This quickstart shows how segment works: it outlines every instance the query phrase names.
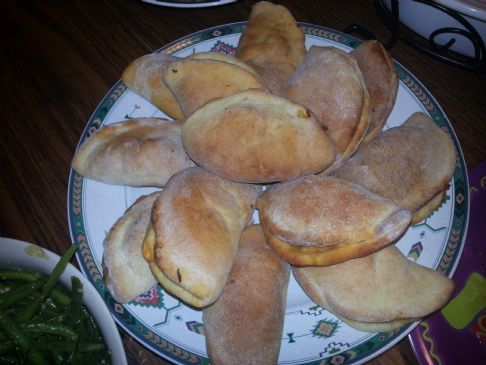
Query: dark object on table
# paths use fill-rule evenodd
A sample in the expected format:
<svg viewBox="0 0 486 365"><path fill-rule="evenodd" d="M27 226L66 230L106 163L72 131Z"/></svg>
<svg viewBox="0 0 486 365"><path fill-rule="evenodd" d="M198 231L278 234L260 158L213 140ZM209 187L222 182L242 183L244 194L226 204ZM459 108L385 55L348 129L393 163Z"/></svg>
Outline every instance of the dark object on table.
<svg viewBox="0 0 486 365"><path fill-rule="evenodd" d="M465 29L454 27L444 27L436 29L430 34L428 39L422 37L403 24L400 19L400 5L398 0L391 0L390 9L385 5L383 0L374 0L375 9L383 22L391 32L390 40L384 42L386 50L392 48L400 38L409 45L431 56L450 64L470 70L479 73L486 73L486 47L479 33L469 21L466 17L459 13L435 2L427 0L417 0L417 2L431 7L448 15L462 25ZM452 38L444 44L439 44L436 39L442 34L456 34L467 38L472 44L474 48L474 56L463 55L450 49L457 40ZM357 24L352 24L343 29L347 33L357 33L368 39L376 39L375 35L369 29Z"/></svg>

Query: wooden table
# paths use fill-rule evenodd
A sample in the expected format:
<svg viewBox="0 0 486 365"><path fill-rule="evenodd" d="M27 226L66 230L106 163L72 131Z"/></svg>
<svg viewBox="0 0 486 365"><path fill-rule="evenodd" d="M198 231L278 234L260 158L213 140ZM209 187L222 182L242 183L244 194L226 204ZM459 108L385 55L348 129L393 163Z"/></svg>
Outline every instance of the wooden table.
<svg viewBox="0 0 486 365"><path fill-rule="evenodd" d="M2 1L0 56L1 73L0 184L0 235L36 243L58 253L62 253L70 243L67 215L66 200L70 163L85 124L104 95L118 81L125 66L135 58L151 52L180 37L208 27L246 20L254 1L242 1L222 7L189 10L160 7L133 0L102 0L62 1L47 0L41 1ZM391 51L394 58L414 74L435 97L450 119L462 146L468 167L472 168L486 158L486 101L486 77L445 64L416 51L401 41ZM353 2L336 0L278 1L290 9L297 20L341 30L349 24L358 22L374 31L380 40L386 41L390 34L375 12L372 1ZM375 364L417 364L407 338L396 346L369 363ZM129 361L133 363L167 364L125 336Z"/></svg>

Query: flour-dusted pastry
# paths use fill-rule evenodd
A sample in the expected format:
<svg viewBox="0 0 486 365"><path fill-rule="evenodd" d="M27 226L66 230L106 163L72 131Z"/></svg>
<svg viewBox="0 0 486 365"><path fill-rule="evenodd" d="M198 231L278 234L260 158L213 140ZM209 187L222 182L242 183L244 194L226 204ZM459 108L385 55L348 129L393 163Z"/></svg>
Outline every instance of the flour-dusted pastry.
<svg viewBox="0 0 486 365"><path fill-rule="evenodd" d="M184 116L175 97L170 90L165 84L163 80L163 75L168 66L173 62L180 59L174 56L159 53L155 53L142 56L131 62L125 69L122 74L122 79L129 89L146 99L170 117L177 120L183 120Z"/></svg>
<svg viewBox="0 0 486 365"><path fill-rule="evenodd" d="M235 92L251 89L264 89L265 86L259 76L245 68L238 65L234 62L227 62L221 61L221 57L217 59L206 58L202 59L196 58L187 58L171 63L163 76L165 84L169 87L171 91L176 98L186 118L210 100L234 94Z"/></svg>
<svg viewBox="0 0 486 365"><path fill-rule="evenodd" d="M271 92L278 95L282 95L283 87L287 80L302 60L306 52L304 32L299 28L291 13L284 6L262 1L253 5L247 25L241 36L238 44L236 56L255 68L260 75Z"/></svg>
<svg viewBox="0 0 486 365"><path fill-rule="evenodd" d="M416 321L421 319L415 319L411 318L405 319L398 319L385 322L369 322L355 321L345 317L334 314L337 317L342 321L347 324L351 327L358 330L366 332L389 332Z"/></svg>
<svg viewBox="0 0 486 365"><path fill-rule="evenodd" d="M190 305L197 307L204 307L214 302L220 295L234 261L241 233L251 217L257 197L261 188L255 185L235 183L221 178L199 167L193 167L178 173L172 177L155 202L152 211L152 230L149 230L144 243L143 253L153 273L166 290Z"/></svg>
<svg viewBox="0 0 486 365"><path fill-rule="evenodd" d="M169 178L176 172L195 165L186 154L181 141L181 122L173 121L157 118L137 118L103 126L88 138L77 150L72 162L72 168L78 173L88 178L110 184L116 184L130 186L146 186L163 187Z"/></svg>
<svg viewBox="0 0 486 365"><path fill-rule="evenodd" d="M359 185L336 178L312 175L295 180L275 185L268 189L257 201L257 206L268 244L283 258L290 263L297 266L317 266L330 265L370 254L397 240L408 227L410 220L410 212L401 208L390 200L371 193Z"/></svg>
<svg viewBox="0 0 486 365"><path fill-rule="evenodd" d="M104 279L106 286L114 299L121 303L127 303L151 288L157 282L142 254L142 246L147 228L150 222L152 206L160 192L155 192L149 195L143 196L136 200L117 221L110 230L103 243L103 258L102 262Z"/></svg>
<svg viewBox="0 0 486 365"><path fill-rule="evenodd" d="M375 331L391 330L412 321L420 319L444 306L450 298L454 287L453 281L440 273L410 261L395 246L391 245L369 256L350 260L339 264L322 267L293 268L294 276L302 288L313 301L339 316L350 325L362 330Z"/></svg>
<svg viewBox="0 0 486 365"><path fill-rule="evenodd" d="M287 98L308 108L315 114L317 118L327 129L336 146L336 160L332 168L333 169L355 152L369 127L369 95L364 81L355 59L349 54L335 47L326 47L312 46L307 53L302 62L287 82L285 94Z"/></svg>
<svg viewBox="0 0 486 365"><path fill-rule="evenodd" d="M195 53L187 57L189 59L204 59L215 60L223 62L230 63L242 68L251 73L258 78L260 78L260 76L256 70L242 60L234 56L229 55L221 52L198 52L200 53Z"/></svg>
<svg viewBox="0 0 486 365"><path fill-rule="evenodd" d="M369 93L370 99L370 125L366 134L360 146L368 143L381 133L384 125L392 110L396 100L398 89L398 75L396 67L390 55L380 42L373 40L368 40L361 44L350 53L356 60L360 69Z"/></svg>
<svg viewBox="0 0 486 365"><path fill-rule="evenodd" d="M267 365L277 364L282 335L285 312L286 297L290 271L290 266L276 255L267 245L260 225L250 225L243 231L237 256L231 272L221 295L215 303L203 309L203 319L207 351L212 364L219 365L229 364L250 365Z"/></svg>
<svg viewBox="0 0 486 365"><path fill-rule="evenodd" d="M441 204L444 192L447 190L455 168L456 160L455 149L451 138L426 115L419 112L411 115L405 123L400 126L386 130L374 140L360 150L336 171L335 175L343 179L357 183L376 194L390 199L400 206L413 212L412 224L422 220Z"/></svg>
<svg viewBox="0 0 486 365"><path fill-rule="evenodd" d="M249 90L210 102L195 112L185 121L182 131L183 144L190 157L200 165L229 180L250 183L263 183L288 180L322 171L334 162L335 151L333 142L312 114L304 107L262 90Z"/></svg>

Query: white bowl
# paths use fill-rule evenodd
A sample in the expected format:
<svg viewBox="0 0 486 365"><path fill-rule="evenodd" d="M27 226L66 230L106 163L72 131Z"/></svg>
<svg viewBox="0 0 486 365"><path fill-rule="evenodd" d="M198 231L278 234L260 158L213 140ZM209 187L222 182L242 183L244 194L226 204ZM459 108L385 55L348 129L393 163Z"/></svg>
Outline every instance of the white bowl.
<svg viewBox="0 0 486 365"><path fill-rule="evenodd" d="M449 27L457 28L465 30L465 27L452 17L441 11L431 6L410 0L401 0L399 3L399 16L402 23L423 37L428 39L431 33L438 29ZM480 1L466 0L440 0L436 2L460 14L477 31L483 42L486 42L486 5ZM469 39L459 34L448 34L440 34L435 39L436 43L441 44L446 44L451 38L456 40L449 50L474 58L474 47ZM385 6L391 10L391 4L390 0L384 0Z"/></svg>
<svg viewBox="0 0 486 365"><path fill-rule="evenodd" d="M486 2L483 0L434 0L438 3L469 17L486 22Z"/></svg>
<svg viewBox="0 0 486 365"><path fill-rule="evenodd" d="M69 264L61 276L60 280L66 288L71 288L71 277L75 276L79 278L83 285L84 293L83 297L84 303L95 320L112 355L112 363L115 365L126 365L127 363L125 352L117 327L110 313L103 300L95 288L82 273L73 266ZM8 238L0 237L0 268L20 268L49 275L61 257L46 249L26 242Z"/></svg>

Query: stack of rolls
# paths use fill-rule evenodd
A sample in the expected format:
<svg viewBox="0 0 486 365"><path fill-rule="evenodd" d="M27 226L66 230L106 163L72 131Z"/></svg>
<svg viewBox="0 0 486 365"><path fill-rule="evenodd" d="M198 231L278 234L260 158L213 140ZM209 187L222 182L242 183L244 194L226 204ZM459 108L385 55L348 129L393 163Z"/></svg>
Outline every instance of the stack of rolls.
<svg viewBox="0 0 486 365"><path fill-rule="evenodd" d="M285 310L285 301L290 271L310 298L354 328L367 331L391 330L430 314L448 302L453 289L453 281L432 270L410 262L394 245L413 223L422 220L440 204L451 180L456 158L451 138L423 113L414 113L401 126L381 131L395 103L398 86L397 72L387 51L376 41L364 42L350 53L331 47L305 47L305 36L286 7L263 1L255 4L237 49L236 57L208 52L182 58L161 54L145 55L129 64L121 77L129 89L145 98L176 121L154 118L138 118L100 127L76 152L71 166L78 174L109 184L158 187L157 191L136 201L112 227L104 242L103 270L108 289L116 300L126 304L158 282L168 292L203 313L209 357L214 364L275 364L278 360ZM245 314L245 323L238 334L226 326L236 312ZM251 218L257 209L259 224Z"/></svg>

